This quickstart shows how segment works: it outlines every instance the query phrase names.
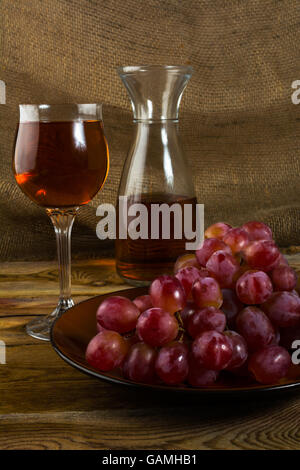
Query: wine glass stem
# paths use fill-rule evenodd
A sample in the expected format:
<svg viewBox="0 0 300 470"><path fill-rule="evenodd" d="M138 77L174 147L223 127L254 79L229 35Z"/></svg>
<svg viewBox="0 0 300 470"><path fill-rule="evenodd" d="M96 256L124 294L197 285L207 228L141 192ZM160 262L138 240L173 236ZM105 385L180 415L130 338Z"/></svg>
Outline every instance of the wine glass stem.
<svg viewBox="0 0 300 470"><path fill-rule="evenodd" d="M58 257L59 271L60 295L58 309L61 313L68 308L74 305L74 303L71 297L71 233L76 214L78 207L66 209L45 209L53 224L56 236Z"/></svg>

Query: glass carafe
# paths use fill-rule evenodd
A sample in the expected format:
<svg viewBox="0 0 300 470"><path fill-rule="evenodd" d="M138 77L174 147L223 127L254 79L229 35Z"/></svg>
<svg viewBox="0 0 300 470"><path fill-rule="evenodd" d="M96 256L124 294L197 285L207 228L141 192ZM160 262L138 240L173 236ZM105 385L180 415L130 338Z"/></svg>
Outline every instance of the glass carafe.
<svg viewBox="0 0 300 470"><path fill-rule="evenodd" d="M134 137L123 170L120 183L118 196L118 207L125 204L127 208L127 221L125 226L129 227L130 222L134 217L130 215L129 209L132 204L142 204L147 208L149 215L147 222L148 238L132 239L127 232L127 238L122 238L117 235L116 246L116 264L119 275L129 283L135 285L147 285L156 277L161 274L173 272L174 262L178 256L184 253L186 240L184 233L180 239L175 233L174 226L178 217L178 213L170 211L170 236L163 233L161 226L153 239L151 236L151 205L156 204L165 204L169 207L178 202L182 209L187 203L192 209L192 217L196 208L196 198L192 178L180 144L178 133L178 111L183 92L192 74L192 68L188 66L127 66L118 68L118 72L129 94L133 110L134 120ZM184 211L182 210L182 223Z"/></svg>

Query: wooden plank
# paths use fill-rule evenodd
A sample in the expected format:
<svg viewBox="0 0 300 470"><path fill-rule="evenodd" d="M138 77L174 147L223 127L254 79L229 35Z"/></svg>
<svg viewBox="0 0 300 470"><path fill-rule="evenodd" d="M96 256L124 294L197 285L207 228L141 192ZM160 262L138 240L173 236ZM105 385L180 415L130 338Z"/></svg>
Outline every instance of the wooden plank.
<svg viewBox="0 0 300 470"><path fill-rule="evenodd" d="M103 408L92 411L73 411L6 415L0 419L0 449L7 449L165 449L286 449L300 449L299 440L299 399L285 397L280 400L269 399L258 402L226 404L190 404L186 402L175 406L167 400L162 400L160 406L147 407L145 400L139 401L135 407L126 408L122 401L119 408Z"/></svg>
<svg viewBox="0 0 300 470"><path fill-rule="evenodd" d="M215 403L168 394L146 392L105 383L89 377L70 367L56 355L49 343L40 342L26 335L24 326L34 315L45 314L55 304L57 296L57 267L54 263L3 263L0 267L0 338L7 344L7 365L0 365L0 449L205 449L300 449L299 431L300 411L300 400L299 393L262 397L259 401L251 400ZM128 287L115 274L112 260L95 261L75 261L73 268L73 284L77 300L93 295ZM289 262L300 271L300 254L289 255Z"/></svg>
<svg viewBox="0 0 300 470"><path fill-rule="evenodd" d="M26 262L14 262L12 263L2 263L0 267L0 295L5 298L8 297L34 298L36 296L40 297L42 291L44 295L58 295L58 267L56 262L47 263L43 262L36 263ZM75 295L83 295L87 296L96 295L106 292L110 289L114 290L126 288L126 284L122 281L115 271L115 264L113 260L108 259L102 260L91 260L87 262L78 261L72 262L72 289Z"/></svg>

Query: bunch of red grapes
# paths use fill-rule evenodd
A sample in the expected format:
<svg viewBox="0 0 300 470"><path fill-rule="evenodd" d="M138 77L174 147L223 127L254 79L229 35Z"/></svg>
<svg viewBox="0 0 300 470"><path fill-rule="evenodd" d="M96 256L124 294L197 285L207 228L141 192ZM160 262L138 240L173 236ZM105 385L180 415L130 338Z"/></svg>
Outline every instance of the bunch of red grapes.
<svg viewBox="0 0 300 470"><path fill-rule="evenodd" d="M221 222L210 226L205 232L205 240L195 254L184 254L175 263L174 276L163 275L155 279L150 286L149 294L138 297L132 301L122 296L112 296L103 301L97 311L98 334L90 341L86 351L86 361L97 370L105 371L120 368L125 378L142 383L177 385L187 383L193 387L211 387L224 372L241 376L249 376L261 384L275 383L286 376L291 365L291 350L293 341L300 338L300 297L296 290L297 276L275 244L270 227L263 223L254 221L237 228Z"/></svg>

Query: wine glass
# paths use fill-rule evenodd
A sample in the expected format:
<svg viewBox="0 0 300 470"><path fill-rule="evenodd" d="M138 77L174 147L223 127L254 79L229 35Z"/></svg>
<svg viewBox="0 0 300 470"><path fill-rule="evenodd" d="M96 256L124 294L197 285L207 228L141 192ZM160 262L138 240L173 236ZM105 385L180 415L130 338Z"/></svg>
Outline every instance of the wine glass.
<svg viewBox="0 0 300 470"><path fill-rule="evenodd" d="M106 179L109 165L109 156L107 142L103 132L102 111L102 104L62 104L58 105L40 104L26 104L20 106L20 120L16 134L13 167L15 178L22 191L32 200L40 206L44 207L53 224L56 236L58 254L60 293L58 304L54 311L48 315L34 320L27 324L26 329L28 334L39 339L50 340L50 329L53 321L67 309L74 305L71 295L71 232L76 213L80 206L87 204L97 193L102 187Z"/></svg>

